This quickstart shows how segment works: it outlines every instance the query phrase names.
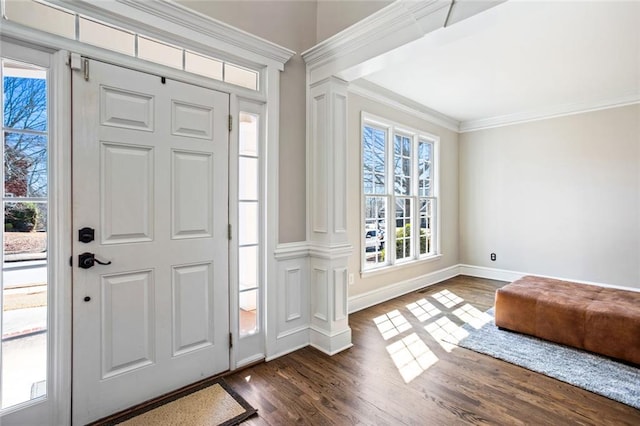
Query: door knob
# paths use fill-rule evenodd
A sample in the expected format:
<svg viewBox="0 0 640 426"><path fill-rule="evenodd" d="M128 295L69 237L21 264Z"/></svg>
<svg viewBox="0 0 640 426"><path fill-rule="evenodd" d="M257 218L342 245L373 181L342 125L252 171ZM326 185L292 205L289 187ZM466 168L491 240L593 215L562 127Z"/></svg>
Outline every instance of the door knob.
<svg viewBox="0 0 640 426"><path fill-rule="evenodd" d="M86 252L78 255L78 266L83 269L88 269L94 266L95 263L102 265L110 265L112 261L103 262L95 258L94 253Z"/></svg>

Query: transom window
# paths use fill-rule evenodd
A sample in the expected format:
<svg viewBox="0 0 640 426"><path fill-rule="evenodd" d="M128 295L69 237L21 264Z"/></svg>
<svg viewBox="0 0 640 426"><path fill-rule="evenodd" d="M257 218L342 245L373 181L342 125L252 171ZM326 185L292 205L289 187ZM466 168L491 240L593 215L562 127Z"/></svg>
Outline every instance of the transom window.
<svg viewBox="0 0 640 426"><path fill-rule="evenodd" d="M415 261L437 255L436 224L437 200L437 151L438 137L427 133L409 129L386 120L362 113L362 184L363 208L362 231L362 260L363 270L367 270Z"/></svg>
<svg viewBox="0 0 640 426"><path fill-rule="evenodd" d="M4 0L3 19L11 21L43 31L159 64L182 70L253 90L258 90L259 72L174 45L103 22L94 19L54 5L42 0Z"/></svg>

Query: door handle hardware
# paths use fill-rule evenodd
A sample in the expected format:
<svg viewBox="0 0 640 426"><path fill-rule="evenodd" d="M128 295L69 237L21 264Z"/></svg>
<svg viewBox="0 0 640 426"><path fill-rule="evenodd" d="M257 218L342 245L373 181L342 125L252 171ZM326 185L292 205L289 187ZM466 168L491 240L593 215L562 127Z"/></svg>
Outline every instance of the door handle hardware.
<svg viewBox="0 0 640 426"><path fill-rule="evenodd" d="M109 261L105 262L96 259L94 253L86 252L78 255L78 266L83 269L88 269L94 266L96 263L102 265L109 265L113 262Z"/></svg>

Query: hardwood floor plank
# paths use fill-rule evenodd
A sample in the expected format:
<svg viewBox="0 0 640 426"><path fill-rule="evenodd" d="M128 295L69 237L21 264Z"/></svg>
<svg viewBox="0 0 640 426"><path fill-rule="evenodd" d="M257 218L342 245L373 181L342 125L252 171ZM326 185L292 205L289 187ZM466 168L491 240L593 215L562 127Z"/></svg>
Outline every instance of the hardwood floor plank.
<svg viewBox="0 0 640 426"><path fill-rule="evenodd" d="M446 425L454 424L499 425L537 424L640 425L640 411L628 406L514 365L465 349L441 344L426 328L442 317L459 327L464 322L451 313L457 308L467 304L483 312L493 305L495 290L506 283L497 281L461 276L350 315L354 347L331 357L308 347L267 363L259 364L224 378L234 389L259 410L259 416L248 420L247 425ZM423 299L441 311L438 315L422 321L406 306ZM394 312L396 333L382 334L374 320ZM461 298L463 302L451 308L433 298L445 289ZM414 339L408 348L395 352L395 361L389 351L410 337ZM407 362L425 356L424 368ZM414 373L410 374L407 365L415 365ZM406 381L399 370L409 374Z"/></svg>

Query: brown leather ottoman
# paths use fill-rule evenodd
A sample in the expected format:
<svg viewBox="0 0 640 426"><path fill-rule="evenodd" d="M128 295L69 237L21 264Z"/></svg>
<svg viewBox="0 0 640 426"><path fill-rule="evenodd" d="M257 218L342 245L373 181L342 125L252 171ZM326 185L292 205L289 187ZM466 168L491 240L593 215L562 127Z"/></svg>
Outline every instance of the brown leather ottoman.
<svg viewBox="0 0 640 426"><path fill-rule="evenodd" d="M555 342L591 351L640 365L640 292L620 290L531 276L526 276L497 290L495 300L495 323L499 327L531 335Z"/></svg>

